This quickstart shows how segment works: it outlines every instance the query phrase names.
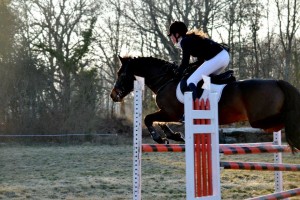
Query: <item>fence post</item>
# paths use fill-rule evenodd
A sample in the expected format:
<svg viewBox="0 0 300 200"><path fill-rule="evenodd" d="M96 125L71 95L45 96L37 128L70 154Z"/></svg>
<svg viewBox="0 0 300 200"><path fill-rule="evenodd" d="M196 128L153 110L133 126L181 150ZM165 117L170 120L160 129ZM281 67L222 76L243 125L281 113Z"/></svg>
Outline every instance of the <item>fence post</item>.
<svg viewBox="0 0 300 200"><path fill-rule="evenodd" d="M217 200L221 199L220 178L220 166L218 128L218 102L216 93L209 93L209 100L210 106L209 110L194 110L194 102L191 92L186 92L184 96L185 124L185 139L186 149L185 153L186 157L186 200L196 199ZM206 174L212 172L211 176ZM204 119L204 124L200 122Z"/></svg>
<svg viewBox="0 0 300 200"><path fill-rule="evenodd" d="M283 180L282 171L276 171L274 172L275 192L279 192L283 191ZM281 137L281 131L278 131L273 133L273 145L282 145L281 142L282 142ZM280 152L276 152L278 153L274 153L274 163L282 164L282 153Z"/></svg>
<svg viewBox="0 0 300 200"><path fill-rule="evenodd" d="M138 81L134 81L134 121L133 125L134 131L133 129L134 134L133 141L133 200L141 200L141 169L141 156L142 150L141 152L142 134L142 99L144 84L144 80L142 79L138 79Z"/></svg>

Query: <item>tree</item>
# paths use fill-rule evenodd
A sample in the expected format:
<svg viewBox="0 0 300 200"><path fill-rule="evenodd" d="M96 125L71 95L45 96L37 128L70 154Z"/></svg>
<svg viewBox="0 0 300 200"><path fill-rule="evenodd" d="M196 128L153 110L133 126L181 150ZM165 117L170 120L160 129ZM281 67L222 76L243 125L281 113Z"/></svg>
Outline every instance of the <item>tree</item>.
<svg viewBox="0 0 300 200"><path fill-rule="evenodd" d="M5 128L7 125L9 113L9 108L8 110L10 100L14 94L12 90L13 88L12 84L15 81L12 76L13 71L12 66L14 62L15 55L14 46L14 38L16 33L17 27L17 17L10 8L9 6L11 2L10 0L4 0L0 2L0 48L0 77L1 81L0 88L1 93L0 96L0 130Z"/></svg>
<svg viewBox="0 0 300 200"><path fill-rule="evenodd" d="M300 23L300 16L298 10L299 12L300 6L300 2L296 0L275 0L275 2L277 10L277 14L279 26L279 39L285 55L284 58L285 62L284 63L283 78L286 80L290 80L291 76L292 66L292 59L293 53L292 55L294 41L295 39L295 35L299 27Z"/></svg>
<svg viewBox="0 0 300 200"><path fill-rule="evenodd" d="M76 121L69 120L75 118L74 113L74 100L78 103L77 98L84 89L84 84L78 84L78 81L87 80L83 77L87 76L91 78L90 82L96 84L95 68L92 65L88 55L89 49L93 41L93 32L97 17L98 4L91 0L79 0L73 1L61 0L57 1L51 0L43 1L26 1L24 2L29 21L29 35L34 51L38 58L38 63L45 71L47 83L47 88L45 88L44 97L47 102L44 112L44 117L55 122L55 127L60 131L66 132L71 130L76 125ZM77 113L78 120L85 120L83 113ZM96 104L96 96L94 96L89 103ZM94 116L96 109L89 115ZM92 112L88 108L85 112ZM34 17L37 15L41 16L38 18ZM96 95L95 93L89 93L91 94Z"/></svg>
<svg viewBox="0 0 300 200"><path fill-rule="evenodd" d="M97 47L100 53L99 58L101 64L99 66L100 75L103 82L104 90L103 98L105 103L105 108L106 112L105 117L110 118L115 118L115 112L124 116L126 115L124 106L124 102L122 102L120 107L116 107L109 97L109 94L114 84L119 66L120 65L118 56L120 56L122 49L126 48L126 46L130 46L130 40L127 35L131 35L124 25L124 19L122 15L121 10L122 2L119 0L108 0L105 4L105 12L109 13L111 14L101 18L101 23L97 25L98 31L96 39ZM121 109L117 111L116 109Z"/></svg>

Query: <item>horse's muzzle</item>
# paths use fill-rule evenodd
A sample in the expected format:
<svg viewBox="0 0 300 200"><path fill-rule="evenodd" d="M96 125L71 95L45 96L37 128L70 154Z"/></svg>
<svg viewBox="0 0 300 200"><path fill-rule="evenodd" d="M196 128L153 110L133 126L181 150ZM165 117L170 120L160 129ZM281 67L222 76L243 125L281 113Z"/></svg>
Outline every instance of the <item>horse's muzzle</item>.
<svg viewBox="0 0 300 200"><path fill-rule="evenodd" d="M118 91L114 88L111 92L110 96L113 101L116 102L121 102L122 100L121 96L120 98L120 94L121 93L117 92Z"/></svg>

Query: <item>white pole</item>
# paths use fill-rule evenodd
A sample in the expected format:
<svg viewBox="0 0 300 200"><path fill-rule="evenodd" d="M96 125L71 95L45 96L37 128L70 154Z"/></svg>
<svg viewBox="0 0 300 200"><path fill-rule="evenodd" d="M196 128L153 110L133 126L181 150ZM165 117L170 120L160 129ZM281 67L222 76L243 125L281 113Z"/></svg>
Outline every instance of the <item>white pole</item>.
<svg viewBox="0 0 300 200"><path fill-rule="evenodd" d="M212 148L212 167L213 187L213 196L215 196L211 199L215 199L220 200L221 198L221 194L220 167L220 163L219 142L219 131L218 110L218 94L216 93L210 93L209 96L210 102L211 108L210 106L211 111L213 114L213 118L211 119L211 123L213 130L211 138Z"/></svg>
<svg viewBox="0 0 300 200"><path fill-rule="evenodd" d="M144 84L144 80L134 81L134 116L133 131L134 135L133 140L133 200L141 200L141 157L142 129L142 99Z"/></svg>
<svg viewBox="0 0 300 200"><path fill-rule="evenodd" d="M283 182L282 171L275 171L274 174L275 188L275 192L282 192L283 190ZM281 131L278 131L273 133L273 145L280 145L282 144L281 135ZM282 162L282 153L280 152L276 153L274 153L274 163L278 163L281 164Z"/></svg>
<svg viewBox="0 0 300 200"><path fill-rule="evenodd" d="M193 123L193 112L192 114L193 106L193 102L192 93L190 92L185 92L184 97L184 106L185 126L185 150L186 170L186 199L189 200L195 198L194 193L195 195L195 187L194 170L195 172L194 165L194 144Z"/></svg>

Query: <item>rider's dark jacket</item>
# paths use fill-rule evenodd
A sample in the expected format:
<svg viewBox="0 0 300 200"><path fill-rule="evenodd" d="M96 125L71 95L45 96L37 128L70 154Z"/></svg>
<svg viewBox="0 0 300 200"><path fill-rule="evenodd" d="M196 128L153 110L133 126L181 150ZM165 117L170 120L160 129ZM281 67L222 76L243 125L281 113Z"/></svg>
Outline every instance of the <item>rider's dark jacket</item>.
<svg viewBox="0 0 300 200"><path fill-rule="evenodd" d="M182 49L182 60L177 72L181 73L184 71L189 64L190 56L196 57L199 61L202 61L209 60L215 56L223 50L222 46L218 43L208 38L204 38L193 33L183 36L180 45Z"/></svg>

